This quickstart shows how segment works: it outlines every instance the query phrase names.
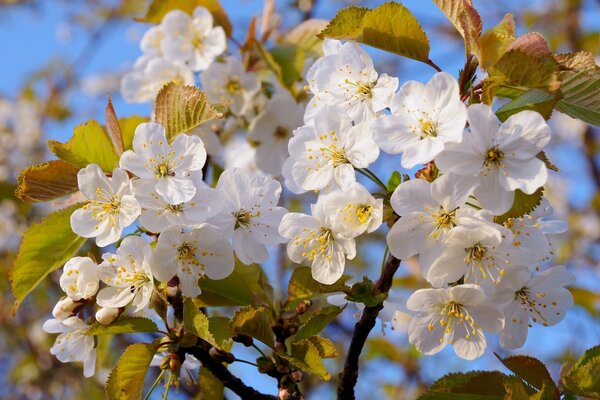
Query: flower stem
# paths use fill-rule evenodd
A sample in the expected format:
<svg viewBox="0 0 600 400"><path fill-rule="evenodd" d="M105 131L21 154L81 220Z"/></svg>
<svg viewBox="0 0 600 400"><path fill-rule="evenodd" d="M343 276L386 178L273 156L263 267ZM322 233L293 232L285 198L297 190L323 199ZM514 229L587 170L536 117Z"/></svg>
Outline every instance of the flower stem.
<svg viewBox="0 0 600 400"><path fill-rule="evenodd" d="M152 385L143 400L148 400L153 391L156 387L164 375L166 371L166 369L162 369L157 378Z"/></svg>
<svg viewBox="0 0 600 400"><path fill-rule="evenodd" d="M379 186L387 193L388 191L386 186L373 172L366 168L362 169L360 168L356 168L356 171L360 173L368 178Z"/></svg>
<svg viewBox="0 0 600 400"><path fill-rule="evenodd" d="M171 372L168 379L167 383L165 387L165 392L163 396L163 400L167 400L170 389L173 382L173 373Z"/></svg>

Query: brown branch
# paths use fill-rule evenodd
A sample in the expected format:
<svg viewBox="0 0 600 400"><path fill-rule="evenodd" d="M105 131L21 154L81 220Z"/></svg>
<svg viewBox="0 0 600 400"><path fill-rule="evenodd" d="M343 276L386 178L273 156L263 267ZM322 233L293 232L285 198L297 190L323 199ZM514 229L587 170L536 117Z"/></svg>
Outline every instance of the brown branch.
<svg viewBox="0 0 600 400"><path fill-rule="evenodd" d="M224 364L216 360L210 355L208 350L200 347L189 347L187 348L180 348L178 354L182 360L185 358L185 353L191 354L195 357L202 363L203 367L207 368L215 377L223 383L223 385L231 390L243 400L278 400L277 396L270 395L262 393L253 388L248 386L240 379L232 374Z"/></svg>
<svg viewBox="0 0 600 400"><path fill-rule="evenodd" d="M351 341L343 369L339 376L339 382L337 391L338 399L342 400L351 399L355 399L354 388L357 382L359 365L359 358L365 343L370 332L375 325L377 316L383 308L383 301L375 306L371 307L365 307L360 320L356 323ZM375 288L382 293L388 293L393 283L393 277L400 264L400 260L390 255L378 280L375 284Z"/></svg>

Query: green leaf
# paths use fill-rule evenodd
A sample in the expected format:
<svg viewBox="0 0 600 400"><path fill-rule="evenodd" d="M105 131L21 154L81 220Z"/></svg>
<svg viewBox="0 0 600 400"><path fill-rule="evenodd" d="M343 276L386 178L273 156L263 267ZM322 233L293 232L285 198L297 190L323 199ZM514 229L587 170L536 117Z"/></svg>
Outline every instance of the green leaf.
<svg viewBox="0 0 600 400"><path fill-rule="evenodd" d="M73 136L66 143L62 143L52 140L48 140L48 148L59 158L78 167L83 168L90 164L97 164L106 172L111 172L114 168L118 166L119 156L116 151L110 138L105 129L96 120L92 120L80 125L75 128Z"/></svg>
<svg viewBox="0 0 600 400"><path fill-rule="evenodd" d="M135 115L133 116L127 117L119 119L119 123L123 140L123 144L124 150L132 150L132 144L136 128L140 124L149 121L149 118Z"/></svg>
<svg viewBox="0 0 600 400"><path fill-rule="evenodd" d="M202 312L198 308L194 303L192 299L189 298L184 301L183 320L185 329L200 338L203 339L217 347L221 346L216 341L209 328L210 323L208 317Z"/></svg>
<svg viewBox="0 0 600 400"><path fill-rule="evenodd" d="M473 371L466 373L452 373L445 376L436 381L429 389L426 393L419 397L419 400L449 399L488 400L504 400L505 390L504 383L508 376L497 371Z"/></svg>
<svg viewBox="0 0 600 400"><path fill-rule="evenodd" d="M172 10L177 9L181 10L191 15L196 7L200 6L209 10L213 16L215 24L223 27L227 36L230 37L232 32L232 26L227 15L218 0L171 0L167 1L161 0L153 0L148 9L144 18L138 20L141 22L156 23L160 23L165 14Z"/></svg>
<svg viewBox="0 0 600 400"><path fill-rule="evenodd" d="M165 127L168 141L172 141L178 134L187 132L207 121L222 116L210 104L206 95L201 90L194 86L186 86L177 84L173 82L169 82L160 90L156 98L155 113L155 121Z"/></svg>
<svg viewBox="0 0 600 400"><path fill-rule="evenodd" d="M507 13L498 24L492 28L485 31L476 41L476 46L472 49L477 58L482 69L486 70L496 63L505 53L510 45L515 39L515 25L513 16Z"/></svg>
<svg viewBox="0 0 600 400"><path fill-rule="evenodd" d="M322 358L318 348L308 339L291 345L291 350L290 355L284 354L278 354L298 369L317 375L324 380L330 380L331 376L327 371L322 361Z"/></svg>
<svg viewBox="0 0 600 400"><path fill-rule="evenodd" d="M229 318L222 316L214 316L209 318L209 330L218 345L219 348L223 348L225 342L232 338L236 334L231 326L231 321Z"/></svg>
<svg viewBox="0 0 600 400"><path fill-rule="evenodd" d="M288 285L288 294L290 299L308 299L320 294L339 292L345 291L348 287L345 283L349 278L348 276L344 276L334 283L330 285L322 284L313 279L310 267L297 267L293 272Z"/></svg>
<svg viewBox="0 0 600 400"><path fill-rule="evenodd" d="M532 400L554 400L560 398L560 394L554 384L554 383L550 384L544 383L540 391L533 395L525 399Z"/></svg>
<svg viewBox="0 0 600 400"><path fill-rule="evenodd" d="M219 400L224 398L224 386L222 382L218 379L205 367L201 367L199 372L198 385L198 389L201 397L199 398L202 399Z"/></svg>
<svg viewBox="0 0 600 400"><path fill-rule="evenodd" d="M86 239L78 236L71 231L70 217L74 210L82 206L82 204L76 204L67 208L51 213L39 223L31 225L24 235L18 254L10 271L11 288L16 300L13 309L13 314L24 299L48 274L61 266L78 252L84 243Z"/></svg>
<svg viewBox="0 0 600 400"><path fill-rule="evenodd" d="M504 400L529 400L529 395L532 389L527 387L521 379L517 377L507 377L505 380L504 385L506 392Z"/></svg>
<svg viewBox="0 0 600 400"><path fill-rule="evenodd" d="M505 104L496 111L496 114L501 121L504 121L513 115L525 110L531 110L540 113L545 119L549 119L552 113L554 106L559 99L556 95L540 89L531 89L518 97Z"/></svg>
<svg viewBox="0 0 600 400"><path fill-rule="evenodd" d="M333 358L337 357L337 350L334 343L330 339L319 336L313 336L308 339L317 349L322 359L323 358Z"/></svg>
<svg viewBox="0 0 600 400"><path fill-rule="evenodd" d="M200 296L197 299L198 305L205 306L243 306L247 305L266 306L271 308L272 298L272 289L260 266L254 264L247 266L238 263L230 276L221 280L200 279L199 284L202 291Z"/></svg>
<svg viewBox="0 0 600 400"><path fill-rule="evenodd" d="M85 334L94 336L98 335L115 334L140 333L151 332L157 332L158 328L152 320L142 317L121 317L109 325L103 325L97 322L92 325Z"/></svg>
<svg viewBox="0 0 600 400"><path fill-rule="evenodd" d="M498 354L494 353L499 360L510 370L527 383L538 390L542 390L544 385L550 385L551 387L555 387L554 383L545 365L540 361L535 358L529 356L521 355L510 356L505 358L500 357ZM556 392L558 395L558 390L556 387Z"/></svg>
<svg viewBox="0 0 600 400"><path fill-rule="evenodd" d="M281 44L275 46L269 51L273 61L278 65L279 75L281 80L285 87L289 87L302 78L306 57L305 50L301 47L289 44Z"/></svg>
<svg viewBox="0 0 600 400"><path fill-rule="evenodd" d="M387 296L385 293L379 293L376 289L374 283L364 276L363 281L355 283L346 294L347 294L346 299L355 302L362 303L369 307L375 306L385 300Z"/></svg>
<svg viewBox="0 0 600 400"><path fill-rule="evenodd" d="M596 346L585 351L584 353L569 372L561 376L561 386L567 393L594 398L600 398L600 346Z"/></svg>
<svg viewBox="0 0 600 400"><path fill-rule="evenodd" d="M52 200L74 192L78 191L77 175L79 168L69 163L59 160L55 160L40 164L31 166L21 171L18 181L17 197L23 201L36 202L42 202Z"/></svg>
<svg viewBox="0 0 600 400"><path fill-rule="evenodd" d="M596 67L591 69L582 71L567 71L560 74L562 98L558 103L556 108L560 111L570 116L584 121L593 125L600 126L600 68Z"/></svg>
<svg viewBox="0 0 600 400"><path fill-rule="evenodd" d="M118 363L109 376L105 389L108 400L138 400L142 398L145 377L153 357L156 352L158 346L154 343L147 344L141 343L136 343L126 348Z"/></svg>
<svg viewBox="0 0 600 400"><path fill-rule="evenodd" d="M413 15L402 4L394 2L387 2L372 10L356 7L350 7L340 10L330 23L319 35L319 37L346 40L354 40L358 42L406 57L425 62L429 62L429 41L421 26Z"/></svg>
<svg viewBox="0 0 600 400"><path fill-rule="evenodd" d="M334 320L336 319L339 314L343 311L344 307L331 306L323 308L309 318L310 319L301 325L291 341L298 342L311 337L319 333Z"/></svg>
<svg viewBox="0 0 600 400"><path fill-rule="evenodd" d="M530 213L538 206L540 205L543 194L543 187L540 187L537 191L532 194L526 194L518 189L515 191L515 195L513 205L509 211L499 216L494 216L494 221L501 224L510 218L517 218Z"/></svg>
<svg viewBox="0 0 600 400"><path fill-rule="evenodd" d="M394 171L388 180L387 184L386 185L388 192L392 193L402 182L402 176L399 171Z"/></svg>
<svg viewBox="0 0 600 400"><path fill-rule="evenodd" d="M258 307L248 306L238 310L235 314L231 322L231 326L235 332L245 334L259 340L268 346L274 349L274 334L272 328L273 322L274 322L270 313L265 307Z"/></svg>

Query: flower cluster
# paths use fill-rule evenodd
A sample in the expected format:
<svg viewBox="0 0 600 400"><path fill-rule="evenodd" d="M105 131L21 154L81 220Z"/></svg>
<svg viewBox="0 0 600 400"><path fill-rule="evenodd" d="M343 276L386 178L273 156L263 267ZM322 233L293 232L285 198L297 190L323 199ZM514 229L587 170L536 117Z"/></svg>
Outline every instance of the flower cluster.
<svg viewBox="0 0 600 400"><path fill-rule="evenodd" d="M162 125L151 122L138 125L131 149L121 154L119 167L108 173L92 163L78 173L78 184L86 203L71 215L72 230L80 236L94 239L99 248L116 244L116 251L103 253L100 264L88 257L75 257L65 264L60 282L66 297L59 301L44 329L60 334L51 351L62 361L83 361L86 376L92 374L95 357L94 340L84 334L89 325L80 318L83 306L97 303L96 322L110 324L123 313L146 313L157 286L168 287L191 299L201 294L200 281L223 279L232 273L236 258L243 264L264 263L269 259L268 248L286 243L290 261L310 266L314 280L332 285L344 275L346 262L356 257L356 238L372 233L388 221L387 245L392 256L404 260L417 255L421 274L431 287L415 291L398 309L412 314L408 338L422 353L434 354L450 343L458 356L470 360L484 354L487 332L499 334L501 344L508 348L522 347L532 322L547 326L558 323L573 300L565 286L573 282L573 275L562 266L546 267L552 259L552 236L565 230L564 224L551 218L551 208L545 199L535 210L519 217L502 218L513 205L516 191L532 196L547 182L547 165L538 157L550 139L550 129L540 114L524 110L501 123L488 105L462 103L456 79L440 71L426 84L410 81L398 88L399 79L377 72L369 55L355 43L325 40L321 57L306 71L307 90L312 96L306 107L267 75L260 77L232 55L225 55L225 34L205 8L197 8L191 16L179 11L168 12L159 26L149 29L141 43L144 54L121 83L124 97L132 101L149 101L167 80L194 84L194 73L200 71L201 86L212 102L229 105L224 119L207 123L190 133L168 138ZM400 157L404 169L427 165L426 170L390 189L368 168L379 159L381 151ZM289 212L278 205L282 191L279 176L291 193L318 193L309 213ZM202 180L208 157L225 167L212 188ZM380 186L375 194L357 180L357 172ZM387 300L383 307L393 308L396 301Z"/></svg>

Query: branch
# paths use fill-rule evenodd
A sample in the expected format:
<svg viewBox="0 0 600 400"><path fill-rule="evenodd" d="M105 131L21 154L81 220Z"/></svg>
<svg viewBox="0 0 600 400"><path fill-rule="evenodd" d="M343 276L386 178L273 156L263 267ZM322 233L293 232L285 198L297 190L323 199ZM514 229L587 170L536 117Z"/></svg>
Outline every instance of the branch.
<svg viewBox="0 0 600 400"><path fill-rule="evenodd" d="M383 308L383 301L375 306L371 307L365 307L360 320L356 323L345 363L342 371L339 376L339 381L337 393L339 400L355 399L354 389L358 378L359 358L365 343L370 332L375 325L377 316ZM392 285L394 275L400 264L400 260L390 255L379 278L374 287L382 293L388 293Z"/></svg>
<svg viewBox="0 0 600 400"><path fill-rule="evenodd" d="M201 365L206 368L219 380L223 383L223 385L231 390L243 400L278 400L278 397L262 393L244 384L242 380L235 376L220 362L212 358L207 350L199 347L190 347L188 348L181 348L178 352L181 359L185 359L185 352L194 356L203 364Z"/></svg>

